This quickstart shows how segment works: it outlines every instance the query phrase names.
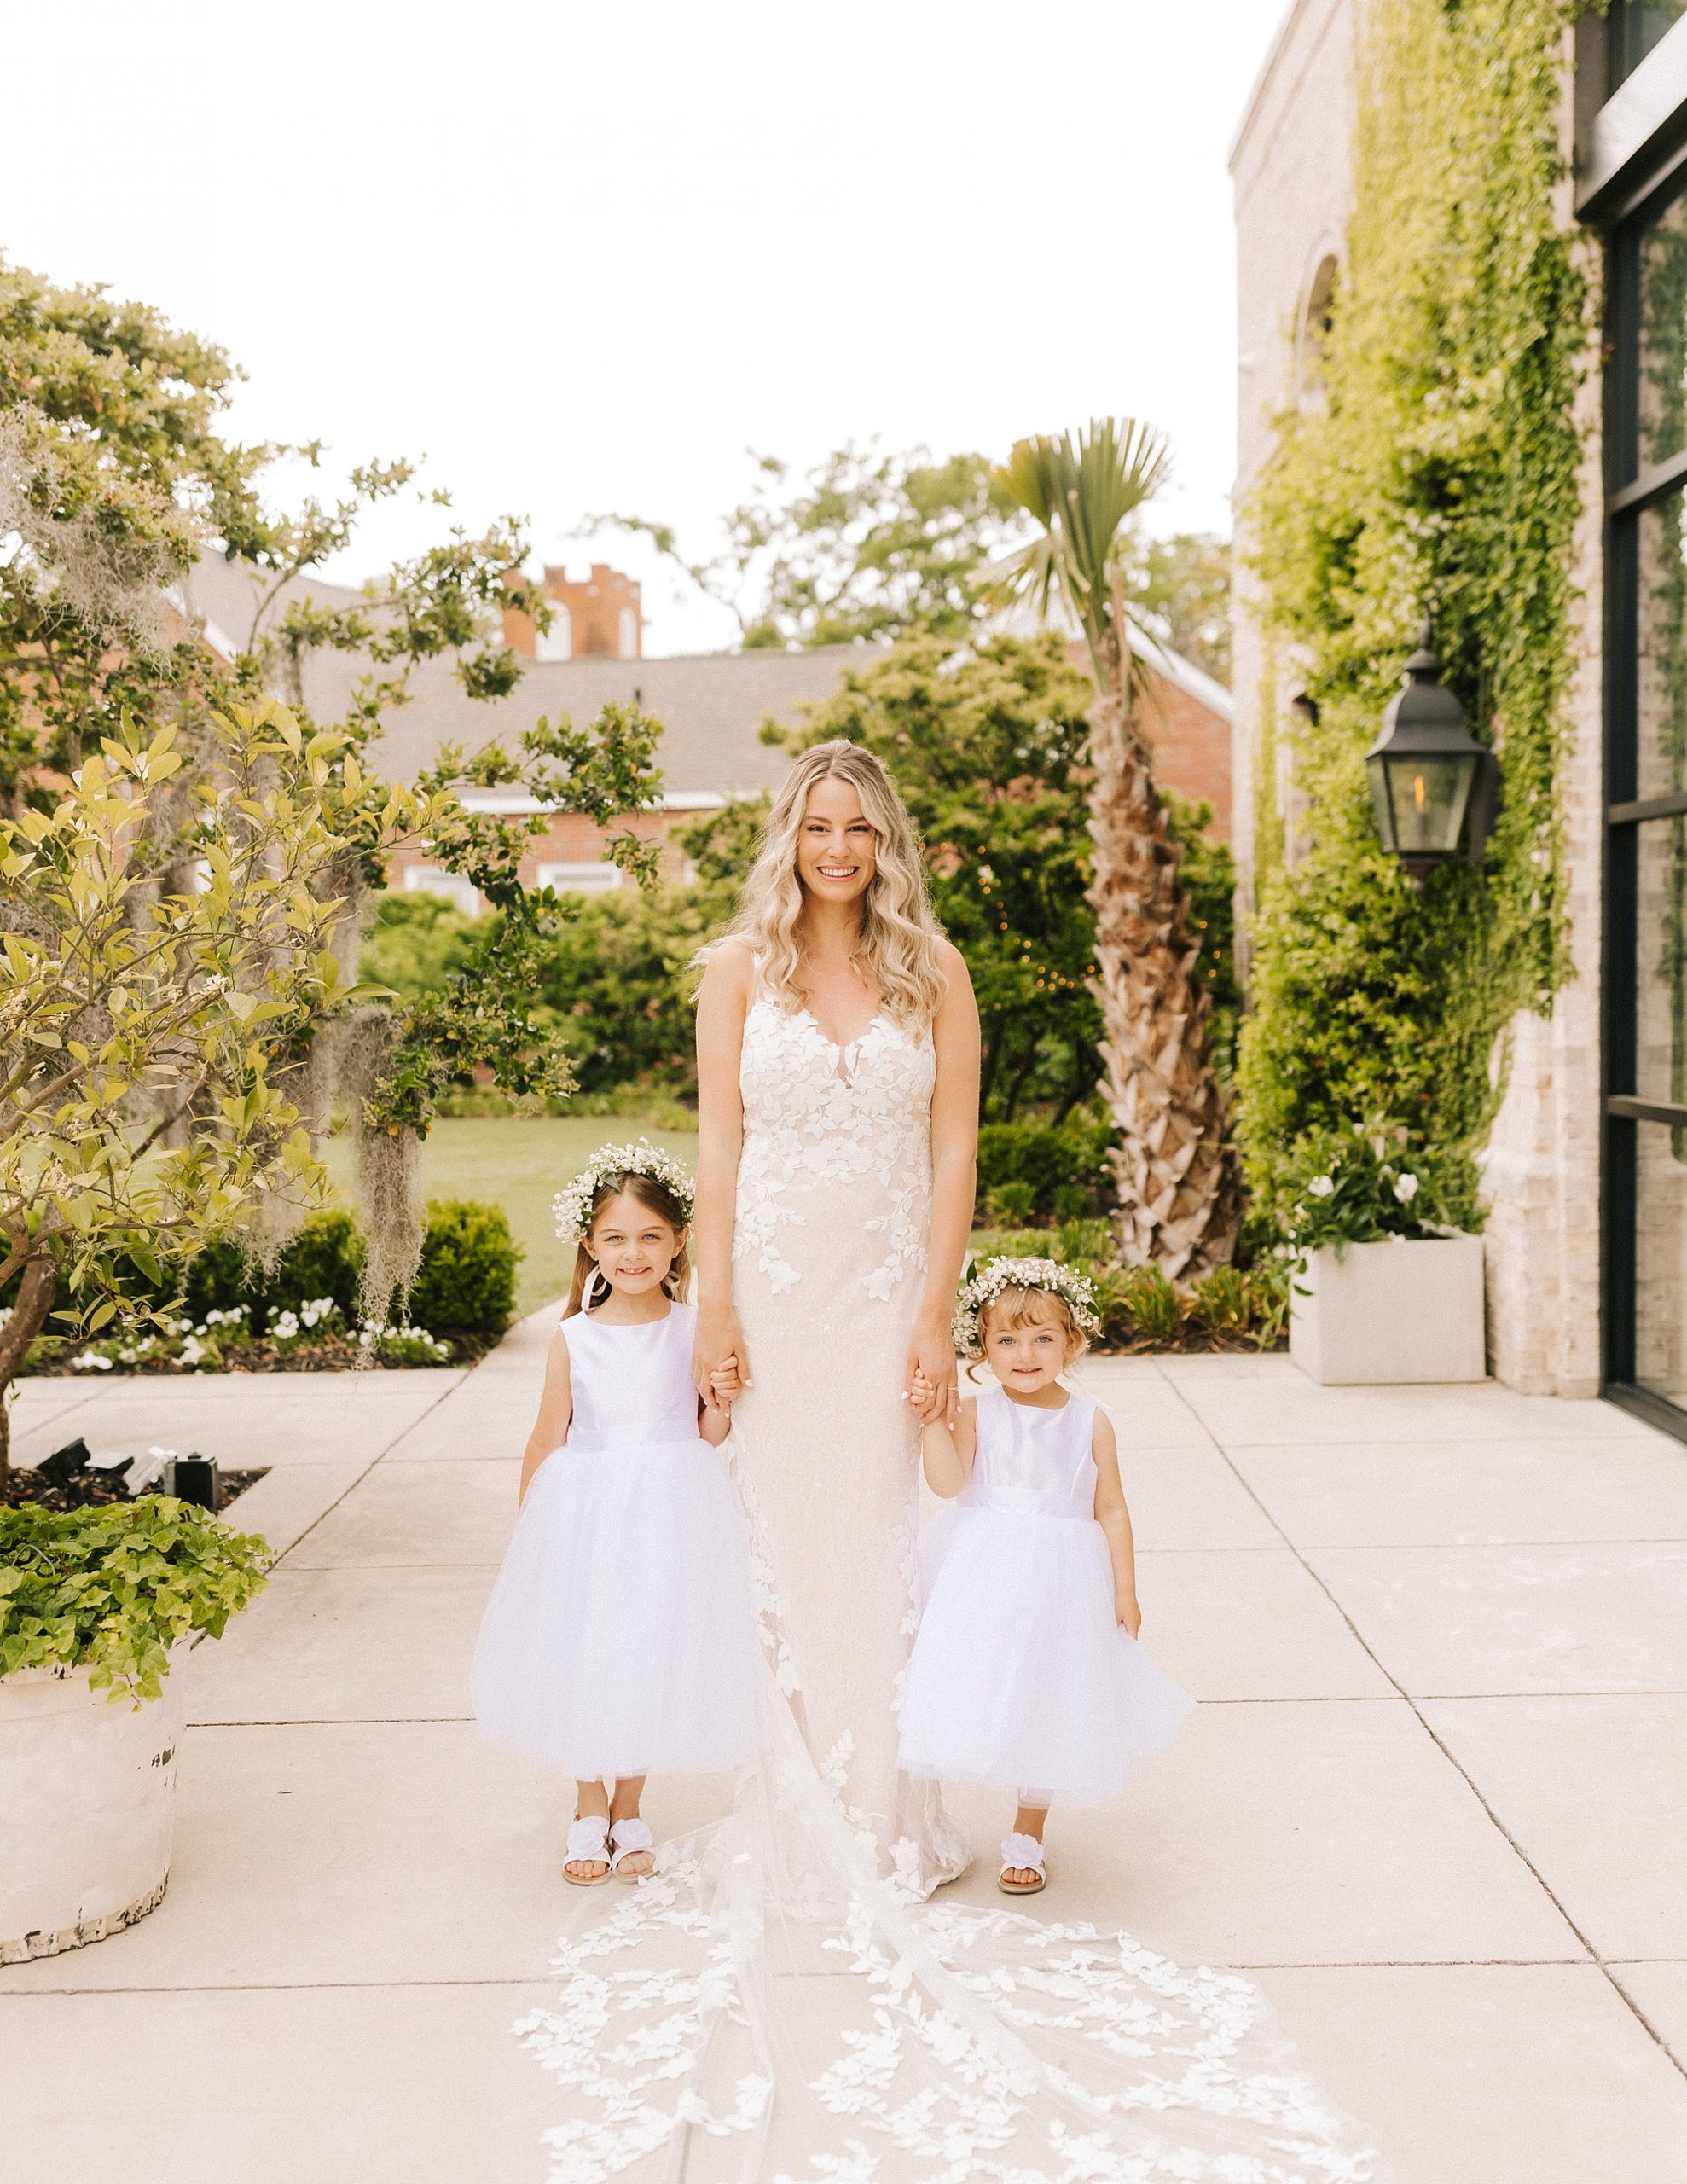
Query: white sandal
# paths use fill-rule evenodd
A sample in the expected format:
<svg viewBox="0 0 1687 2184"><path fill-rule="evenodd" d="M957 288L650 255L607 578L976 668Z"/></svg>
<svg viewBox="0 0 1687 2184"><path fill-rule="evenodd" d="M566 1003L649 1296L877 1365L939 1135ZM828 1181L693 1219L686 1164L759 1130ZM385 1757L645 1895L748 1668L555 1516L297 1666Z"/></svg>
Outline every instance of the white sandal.
<svg viewBox="0 0 1687 2184"><path fill-rule="evenodd" d="M641 1817L635 1816L617 1821L609 1829L608 1838L611 1847L610 1869L618 1879L629 1885L648 1877L648 1873L621 1873L620 1867L623 1861L631 1855L649 1852L653 1849L653 1837L648 1824Z"/></svg>
<svg viewBox="0 0 1687 2184"><path fill-rule="evenodd" d="M566 1838L564 1877L571 1885L591 1888L609 1879L612 1864L608 1848L609 1822L606 1815L594 1815L577 1817L571 1824ZM606 1869L603 1873L586 1876L577 1875L566 1870L569 1863L602 1863Z"/></svg>
<svg viewBox="0 0 1687 2184"><path fill-rule="evenodd" d="M1011 1833L1000 1844L1002 1867L998 1885L1000 1891L1011 1896L1029 1896L1041 1891L1046 1886L1045 1850L1041 1840L1026 1833ZM1005 1876L1014 1870L1032 1871L1037 1877L1031 1882L1010 1882Z"/></svg>

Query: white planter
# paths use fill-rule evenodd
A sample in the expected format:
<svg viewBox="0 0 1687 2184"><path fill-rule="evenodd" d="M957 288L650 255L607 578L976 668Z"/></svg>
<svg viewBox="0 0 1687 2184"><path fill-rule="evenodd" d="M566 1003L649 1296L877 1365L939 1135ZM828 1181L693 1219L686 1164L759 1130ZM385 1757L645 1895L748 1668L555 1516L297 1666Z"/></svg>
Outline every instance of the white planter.
<svg viewBox="0 0 1687 2184"><path fill-rule="evenodd" d="M1482 1241L1480 1237L1461 1234L1449 1238L1398 1239L1352 1245L1341 1260L1331 1246L1321 1248L1296 1280L1291 1301L1290 1349L1292 1360L1314 1380L1327 1385L1477 1381L1487 1376Z"/></svg>
<svg viewBox="0 0 1687 2184"><path fill-rule="evenodd" d="M163 1697L139 1706L89 1687L86 1670L29 1670L0 1680L0 1964L50 1955L100 1939L135 1922L156 1906L165 1892L168 1873L183 1703L180 1669L165 1678Z"/></svg>

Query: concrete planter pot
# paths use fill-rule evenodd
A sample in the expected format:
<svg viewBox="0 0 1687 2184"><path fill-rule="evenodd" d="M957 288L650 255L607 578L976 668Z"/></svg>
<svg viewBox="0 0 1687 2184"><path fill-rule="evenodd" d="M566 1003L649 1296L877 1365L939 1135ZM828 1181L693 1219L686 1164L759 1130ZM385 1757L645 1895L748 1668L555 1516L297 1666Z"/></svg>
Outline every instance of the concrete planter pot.
<svg viewBox="0 0 1687 2184"><path fill-rule="evenodd" d="M1291 1358L1309 1377L1323 1385L1382 1385L1481 1380L1487 1376L1482 1241L1481 1237L1460 1234L1447 1238L1398 1239L1352 1245L1339 1260L1333 1246L1320 1247L1296 1281L1291 1300L1290 1347Z"/></svg>
<svg viewBox="0 0 1687 2184"><path fill-rule="evenodd" d="M165 1678L163 1697L139 1706L89 1687L87 1670L32 1670L0 1679L0 1964L51 1955L103 1938L142 1918L161 1900L167 1882L183 1706L180 1670Z"/></svg>

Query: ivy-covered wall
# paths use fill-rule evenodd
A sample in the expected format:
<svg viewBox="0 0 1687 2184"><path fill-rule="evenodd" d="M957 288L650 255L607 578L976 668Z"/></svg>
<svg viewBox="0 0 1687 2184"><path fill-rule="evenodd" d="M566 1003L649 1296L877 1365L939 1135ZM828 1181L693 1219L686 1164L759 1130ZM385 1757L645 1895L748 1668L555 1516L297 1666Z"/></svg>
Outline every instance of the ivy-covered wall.
<svg viewBox="0 0 1687 2184"><path fill-rule="evenodd" d="M1319 706L1317 724L1275 727L1294 741L1296 858L1284 867L1280 828L1257 828L1250 1019L1243 1033L1238 1125L1255 1205L1268 1211L1294 1173L1296 1144L1330 1125L1382 1112L1424 1135L1420 1169L1431 1217L1480 1227L1475 1161L1504 1089L1503 1031L1521 1007L1545 1010L1568 971L1557 782L1571 668L1572 561L1579 509L1577 392L1597 319L1592 247L1556 215L1566 27L1574 10L1560 0L1370 0L1357 31L1354 206L1316 399L1279 421L1279 445L1248 511L1270 643ZM1505 802L1484 873L1449 868L1416 895L1377 841L1362 764L1427 606L1448 680L1504 764Z"/></svg>

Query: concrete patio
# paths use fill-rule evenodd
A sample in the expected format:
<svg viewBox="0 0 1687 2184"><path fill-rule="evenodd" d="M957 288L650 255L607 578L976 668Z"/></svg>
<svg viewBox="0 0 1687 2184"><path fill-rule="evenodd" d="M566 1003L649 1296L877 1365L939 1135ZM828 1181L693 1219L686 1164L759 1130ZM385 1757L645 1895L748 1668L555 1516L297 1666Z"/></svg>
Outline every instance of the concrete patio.
<svg viewBox="0 0 1687 2184"><path fill-rule="evenodd" d="M1609 1406L1520 1397L1496 1385L1322 1391L1278 1357L1095 1361L1081 1374L1117 1424L1139 1543L1148 1642L1203 1704L1180 1744L1117 1805L1052 1822L1049 1914L1122 1924L1178 1957L1224 1961L1256 1975L1328 2089L1374 2125L1405 2184L1678 2184L1687 2141L1687 1449ZM49 2184L114 2175L140 2184L482 2184L512 2008L565 1914L559 1788L482 1747L467 1716L466 1664L506 1533L550 1316L539 1316L472 1373L37 1382L24 1388L14 1430L23 1461L80 1432L95 1445L163 1443L273 1467L235 1513L286 1551L264 1598L223 1640L192 1657L174 1874L164 1906L136 1928L90 1949L0 1973L9 2166ZM727 1784L657 1782L646 1806L660 1835L719 1808ZM1000 1810L958 1799L985 1860L960 1889L990 1902Z"/></svg>

